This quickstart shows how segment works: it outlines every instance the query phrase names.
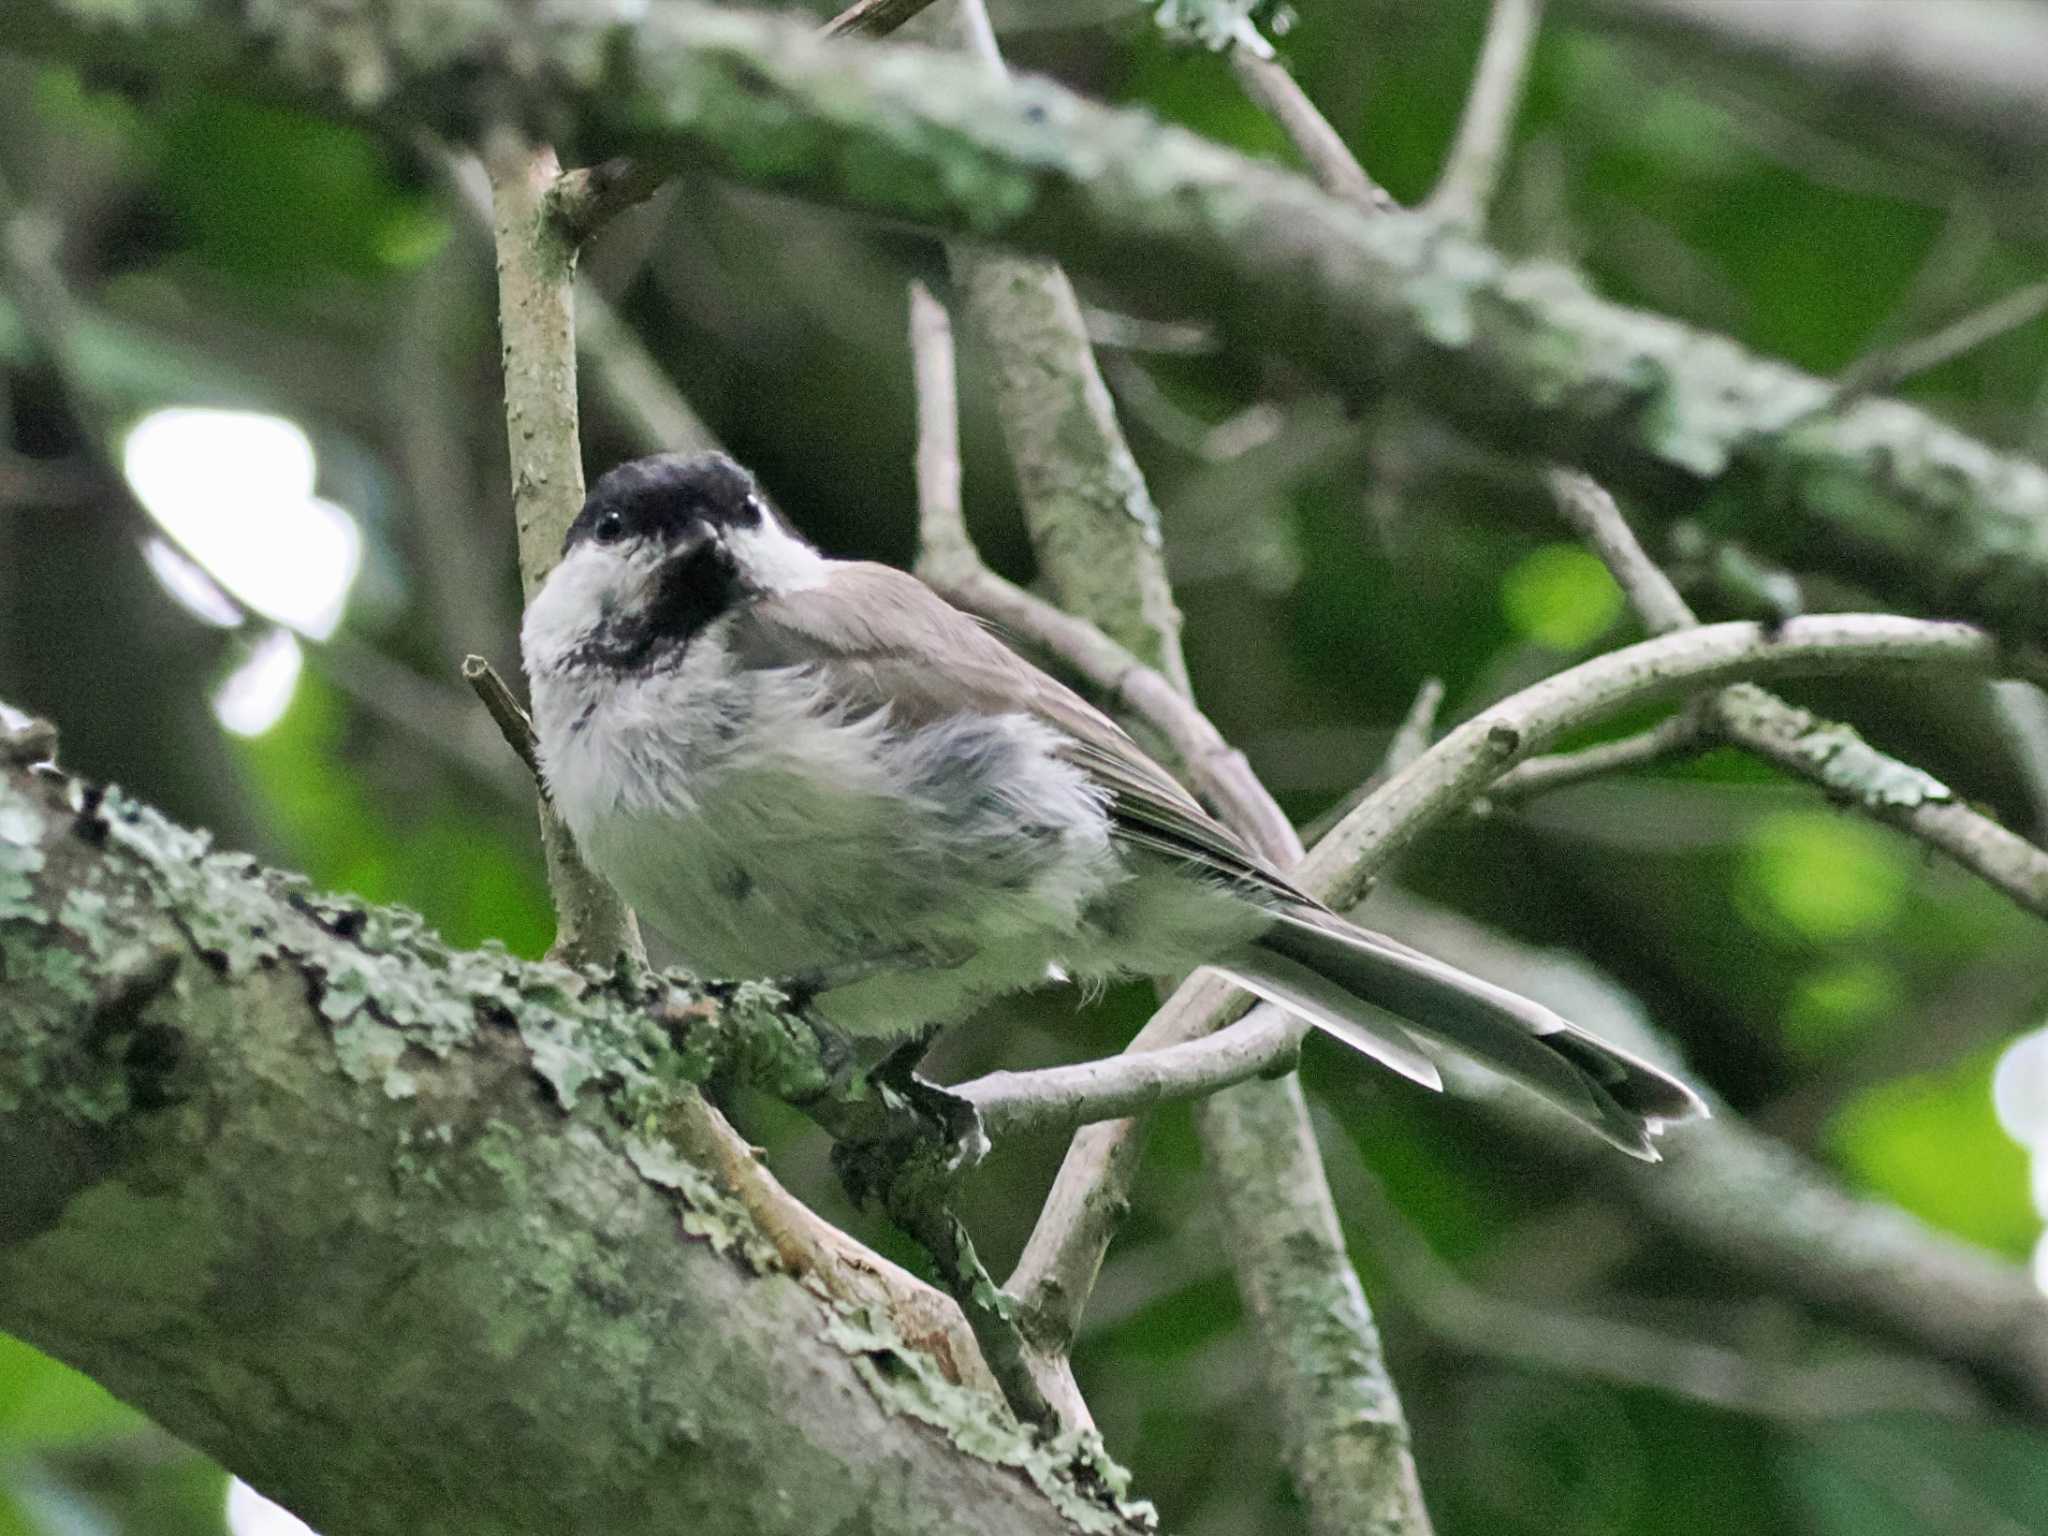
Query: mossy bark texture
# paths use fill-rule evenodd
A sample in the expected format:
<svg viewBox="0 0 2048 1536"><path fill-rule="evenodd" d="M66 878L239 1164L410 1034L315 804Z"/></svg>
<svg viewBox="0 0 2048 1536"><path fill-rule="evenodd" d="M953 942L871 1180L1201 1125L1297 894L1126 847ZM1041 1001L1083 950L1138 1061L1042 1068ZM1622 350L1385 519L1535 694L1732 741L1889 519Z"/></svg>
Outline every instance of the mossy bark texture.
<svg viewBox="0 0 2048 1536"><path fill-rule="evenodd" d="M1562 268L1517 264L1416 214L1370 217L1289 174L1133 112L1105 110L1042 81L996 79L976 61L901 46L818 40L799 24L691 5L516 8L485 0L335 0L318 6L247 0L13 0L8 44L17 50L271 91L305 106L474 140L509 111L586 162L617 150L959 235L1038 251L1186 313L1208 312L1237 344L1284 354L1341 391L1362 396L1396 386L1482 439L1571 462L1642 497L1646 519L1700 516L1788 566L1810 561L1865 582L1892 604L1974 619L2014 640L2048 643L2048 473L1890 399L1834 404L1830 384L1705 332L1603 301Z"/></svg>
<svg viewBox="0 0 2048 1536"><path fill-rule="evenodd" d="M40 769L0 767L0 1326L85 1371L333 1536L373 1533L1100 1531L1136 1529L1092 1456L1026 1435L988 1393L958 1385L880 1311L851 1306L791 1271L743 1204L663 1136L663 1117L696 1068L614 983L558 966L447 949L408 914L336 901L225 853L124 798Z"/></svg>

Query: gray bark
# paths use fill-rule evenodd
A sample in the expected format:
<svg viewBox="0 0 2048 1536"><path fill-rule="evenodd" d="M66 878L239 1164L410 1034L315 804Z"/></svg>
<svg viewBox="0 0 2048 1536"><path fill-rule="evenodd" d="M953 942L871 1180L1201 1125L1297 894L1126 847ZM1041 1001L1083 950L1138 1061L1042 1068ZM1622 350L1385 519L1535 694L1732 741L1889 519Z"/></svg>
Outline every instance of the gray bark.
<svg viewBox="0 0 2048 1536"><path fill-rule="evenodd" d="M1729 531L1784 564L1816 563L1870 585L1892 605L1973 618L2018 643L2048 644L2048 472L1890 399L1836 403L1829 383L1668 319L1606 303L1564 269L1516 264L1415 214L1371 217L1280 171L1134 113L1102 109L1042 82L993 79L976 63L889 46L825 42L778 20L669 3L623 27L563 8L540 13L455 0L413 0L396 11L355 0L309 8L234 0L15 0L10 44L48 57L122 59L145 72L264 86L314 110L353 112L469 138L510 103L538 122L576 124L591 155L625 147L651 166L689 167L942 231L1030 248L1158 296L1163 279L1177 308L1211 313L1238 344L1285 354L1342 391L1370 394L1396 385L1480 438L1575 463L1616 487L1642 492L1647 518L1687 516L1710 488Z"/></svg>
<svg viewBox="0 0 2048 1536"><path fill-rule="evenodd" d="M828 1274L796 1272L792 1243L662 1135L687 1065L618 990L561 967L446 949L410 915L320 897L117 796L13 765L0 770L0 1326L85 1371L333 1536L367 1533L891 1530L1022 1532L1135 1530L1086 1453L1029 1438L985 1390L957 1384L957 1314L906 1342L914 1314L850 1302Z"/></svg>

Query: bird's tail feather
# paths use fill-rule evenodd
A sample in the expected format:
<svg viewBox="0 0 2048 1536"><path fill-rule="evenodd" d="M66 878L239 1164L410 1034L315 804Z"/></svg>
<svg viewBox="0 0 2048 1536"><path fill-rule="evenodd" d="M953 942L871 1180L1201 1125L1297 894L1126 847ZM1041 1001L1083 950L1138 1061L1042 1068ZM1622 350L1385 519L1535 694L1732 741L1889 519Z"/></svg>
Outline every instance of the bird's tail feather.
<svg viewBox="0 0 2048 1536"><path fill-rule="evenodd" d="M1321 1029L1427 1086L1441 1086L1416 1040L1447 1045L1526 1085L1579 1119L1615 1146L1645 1160L1657 1160L1652 1137L1668 1125L1708 1113L1699 1096L1672 1076L1579 1028L1541 1005L1388 938L1355 927L1325 912L1277 912L1275 924L1259 940L1218 967L1255 994L1298 1013Z"/></svg>

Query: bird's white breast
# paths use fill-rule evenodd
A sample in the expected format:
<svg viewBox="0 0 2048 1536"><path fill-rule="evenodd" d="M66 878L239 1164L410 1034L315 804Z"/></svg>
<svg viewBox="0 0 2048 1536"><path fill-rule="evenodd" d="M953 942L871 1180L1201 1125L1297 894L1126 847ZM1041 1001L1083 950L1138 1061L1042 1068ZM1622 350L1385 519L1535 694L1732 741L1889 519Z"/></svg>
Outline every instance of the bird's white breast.
<svg viewBox="0 0 2048 1536"><path fill-rule="evenodd" d="M907 731L893 727L885 711L850 718L834 706L808 669L733 670L718 625L693 641L680 667L642 675L537 676L534 712L550 789L584 854L702 975L791 977L856 962L903 958L904 982L825 998L822 1010L852 1028L891 1032L957 1013L967 998L1034 984L1073 945L1089 904L1126 875L1110 844L1102 798L1077 769L1054 756L1054 734L1026 717L966 717Z"/></svg>

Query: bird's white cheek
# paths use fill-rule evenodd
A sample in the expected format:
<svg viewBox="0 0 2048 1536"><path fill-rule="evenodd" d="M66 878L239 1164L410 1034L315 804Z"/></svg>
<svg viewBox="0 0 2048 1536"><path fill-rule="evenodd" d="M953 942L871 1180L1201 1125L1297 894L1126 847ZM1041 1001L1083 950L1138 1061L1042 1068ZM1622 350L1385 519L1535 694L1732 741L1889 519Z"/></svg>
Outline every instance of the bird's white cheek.
<svg viewBox="0 0 2048 1536"><path fill-rule="evenodd" d="M526 609L521 632L522 653L529 675L536 676L556 670L571 651L604 622L625 609L646 579L631 558L599 546L584 544L575 549L550 573Z"/></svg>

